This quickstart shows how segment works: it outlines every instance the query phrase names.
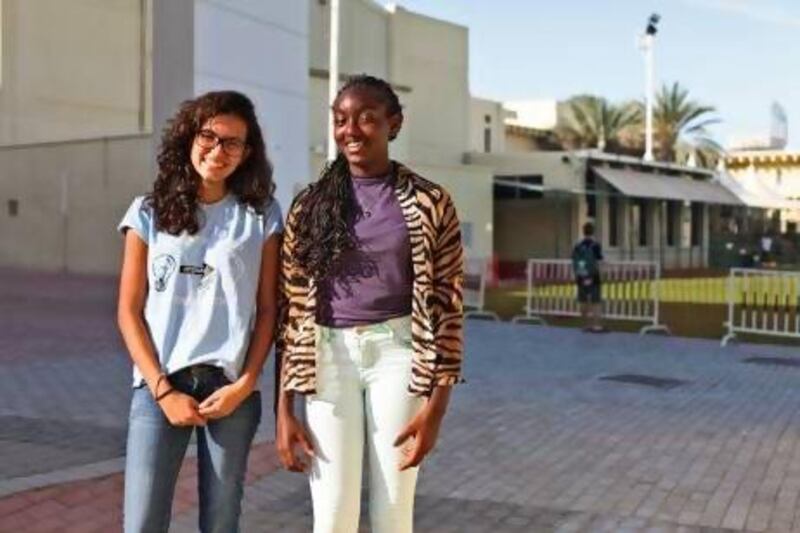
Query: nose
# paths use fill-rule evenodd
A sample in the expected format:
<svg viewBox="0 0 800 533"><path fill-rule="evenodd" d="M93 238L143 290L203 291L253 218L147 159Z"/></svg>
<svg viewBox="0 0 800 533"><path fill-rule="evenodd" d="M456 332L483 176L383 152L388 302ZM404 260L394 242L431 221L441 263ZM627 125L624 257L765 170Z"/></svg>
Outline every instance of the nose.
<svg viewBox="0 0 800 533"><path fill-rule="evenodd" d="M218 141L212 148L208 149L207 155L212 156L216 158L222 156L226 155L225 154L222 148L222 143Z"/></svg>
<svg viewBox="0 0 800 533"><path fill-rule="evenodd" d="M360 130L358 126L358 122L353 118L349 118L345 123L343 127L343 132L347 135L356 135L360 133Z"/></svg>

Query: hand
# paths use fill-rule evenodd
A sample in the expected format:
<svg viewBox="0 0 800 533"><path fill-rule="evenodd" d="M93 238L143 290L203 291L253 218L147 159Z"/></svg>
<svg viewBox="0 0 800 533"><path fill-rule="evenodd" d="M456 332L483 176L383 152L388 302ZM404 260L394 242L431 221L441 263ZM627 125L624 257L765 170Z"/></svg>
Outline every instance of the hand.
<svg viewBox="0 0 800 533"><path fill-rule="evenodd" d="M401 471L418 466L422 461L433 449L437 440L443 414L431 408L430 401L417 413L397 437L394 443L396 447L406 444L402 451L404 458L398 466ZM408 439L412 439L412 443L407 443Z"/></svg>
<svg viewBox="0 0 800 533"><path fill-rule="evenodd" d="M283 466L288 470L294 472L305 472L308 468L310 460L314 455L314 450L309 435L305 429L297 420L292 413L285 412L279 412L276 427L276 446L279 458ZM294 452L294 448L295 444L299 444L307 459L299 458Z"/></svg>
<svg viewBox="0 0 800 533"><path fill-rule="evenodd" d="M218 389L205 399L199 406L199 414L209 419L217 419L225 417L232 413L252 392L252 388L239 382L236 382L222 387Z"/></svg>
<svg viewBox="0 0 800 533"><path fill-rule="evenodd" d="M206 426L206 418L198 412L198 402L190 396L175 390L162 398L158 403L171 425L176 426Z"/></svg>

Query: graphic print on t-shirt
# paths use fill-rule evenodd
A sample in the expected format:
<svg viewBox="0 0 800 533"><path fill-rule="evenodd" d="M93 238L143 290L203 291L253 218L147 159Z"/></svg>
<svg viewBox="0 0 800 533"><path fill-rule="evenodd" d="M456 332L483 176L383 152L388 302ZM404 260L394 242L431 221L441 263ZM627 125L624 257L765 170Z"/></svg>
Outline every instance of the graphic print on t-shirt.
<svg viewBox="0 0 800 533"><path fill-rule="evenodd" d="M167 281L175 269L176 265L175 258L168 254L161 254L153 259L151 267L155 283L154 285L155 290L162 293L166 288Z"/></svg>
<svg viewBox="0 0 800 533"><path fill-rule="evenodd" d="M215 274L215 268L207 264L204 262L202 266L188 265L181 265L179 270L181 274L186 274L198 276L201 276L198 289L201 290L209 286Z"/></svg>

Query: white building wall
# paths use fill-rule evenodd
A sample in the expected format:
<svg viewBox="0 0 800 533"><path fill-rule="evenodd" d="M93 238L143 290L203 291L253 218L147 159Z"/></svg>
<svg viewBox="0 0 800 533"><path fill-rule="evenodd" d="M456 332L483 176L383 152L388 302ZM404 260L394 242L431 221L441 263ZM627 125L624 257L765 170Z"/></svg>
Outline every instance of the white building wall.
<svg viewBox="0 0 800 533"><path fill-rule="evenodd" d="M308 0L196 0L2 0L3 75L0 97L0 265L76 272L117 273L123 244L115 227L133 198L150 190L154 176L154 156L165 121L175 113L178 103L196 93L225 88L243 91L254 100L267 140L268 153L275 167L278 198L287 209L295 182L308 179ZM146 24L142 31L137 13L144 13ZM140 64L142 49L148 62Z"/></svg>
<svg viewBox="0 0 800 533"><path fill-rule="evenodd" d="M198 0L195 7L194 58L194 92L199 94L212 90L231 89L243 92L253 100L265 138L268 155L274 166L277 197L286 210L298 185L306 182L309 174L308 143L308 121L309 100L308 77L309 39L308 25L309 16L307 0L240 0L232 1Z"/></svg>
<svg viewBox="0 0 800 533"><path fill-rule="evenodd" d="M470 114L470 98L468 80L468 28L419 15L397 7L390 18L389 35L389 75L393 82L408 86L421 95L413 99L413 120L407 126L406 133L409 137L409 149L415 160L423 163L457 165L462 163L464 154L469 146Z"/></svg>
<svg viewBox="0 0 800 533"><path fill-rule="evenodd" d="M133 134L149 129L150 103L147 95L149 91L147 15L152 0L2 0L2 83L0 87L0 146L89 138L108 135Z"/></svg>
<svg viewBox="0 0 800 533"><path fill-rule="evenodd" d="M472 97L470 103L470 135L469 150L473 152L486 152L486 137L488 129L489 141L489 153L502 153L506 152L505 139L505 120L508 113L500 102Z"/></svg>

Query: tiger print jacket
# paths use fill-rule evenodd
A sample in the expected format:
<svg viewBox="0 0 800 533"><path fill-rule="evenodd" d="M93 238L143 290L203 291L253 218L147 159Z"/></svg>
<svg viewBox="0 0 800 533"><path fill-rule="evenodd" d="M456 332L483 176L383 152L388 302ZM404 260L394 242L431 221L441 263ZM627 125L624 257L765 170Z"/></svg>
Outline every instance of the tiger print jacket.
<svg viewBox="0 0 800 533"><path fill-rule="evenodd" d="M419 176L401 164L395 163L397 175L395 191L407 224L411 246L414 278L412 288L412 375L408 387L410 394L428 397L436 386L449 386L461 381L460 375L463 349L463 319L462 290L464 261L459 223L453 201L443 188ZM317 290L315 282L293 260L297 214L302 208L303 192L294 201L289 211L283 239L279 286L280 313L276 338L276 352L281 384L284 390L307 394L316 393L316 348L318 329L315 322Z"/></svg>

